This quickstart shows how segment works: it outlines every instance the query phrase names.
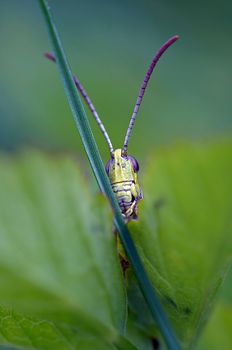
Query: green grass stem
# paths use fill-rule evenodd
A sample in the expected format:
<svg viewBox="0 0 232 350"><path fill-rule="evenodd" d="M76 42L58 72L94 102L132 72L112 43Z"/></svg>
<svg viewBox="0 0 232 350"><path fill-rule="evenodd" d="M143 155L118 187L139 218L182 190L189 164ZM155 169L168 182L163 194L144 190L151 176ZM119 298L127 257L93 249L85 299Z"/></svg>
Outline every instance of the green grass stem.
<svg viewBox="0 0 232 350"><path fill-rule="evenodd" d="M156 294L149 280L131 237L128 229L123 220L120 209L113 192L108 178L106 174L102 160L93 135L79 95L75 86L73 79L73 75L70 69L55 25L53 19L50 8L46 0L39 0L40 5L44 16L53 49L57 62L59 70L70 107L79 132L85 149L93 171L102 192L106 195L109 200L114 213L114 222L128 257L133 268L144 296L151 312L169 349L174 350L180 349L180 346L173 332L166 315Z"/></svg>

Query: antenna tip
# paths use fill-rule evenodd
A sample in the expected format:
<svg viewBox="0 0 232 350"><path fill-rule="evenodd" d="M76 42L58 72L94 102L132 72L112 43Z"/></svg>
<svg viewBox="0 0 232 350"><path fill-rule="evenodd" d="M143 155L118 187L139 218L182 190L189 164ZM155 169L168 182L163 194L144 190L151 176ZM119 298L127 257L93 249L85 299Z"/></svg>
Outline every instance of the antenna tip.
<svg viewBox="0 0 232 350"><path fill-rule="evenodd" d="M168 41L172 43L173 43L179 39L181 37L178 35L173 35L175 36L171 37Z"/></svg>
<svg viewBox="0 0 232 350"><path fill-rule="evenodd" d="M54 62L56 61L56 60L53 54L49 53L50 52L45 52L44 55L44 57Z"/></svg>

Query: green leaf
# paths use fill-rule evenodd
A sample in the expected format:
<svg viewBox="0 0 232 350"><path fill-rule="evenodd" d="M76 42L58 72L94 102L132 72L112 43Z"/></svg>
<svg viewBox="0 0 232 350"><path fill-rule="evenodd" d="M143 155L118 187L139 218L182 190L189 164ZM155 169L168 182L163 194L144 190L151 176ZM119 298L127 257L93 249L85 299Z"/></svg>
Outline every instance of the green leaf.
<svg viewBox="0 0 232 350"><path fill-rule="evenodd" d="M231 349L232 341L232 335L231 331L232 327L232 288L231 283L232 279L232 269L230 269L222 286L222 289L220 293L220 298L218 303L212 313L200 340L197 350L219 350L217 349L229 350Z"/></svg>
<svg viewBox="0 0 232 350"><path fill-rule="evenodd" d="M213 313L208 325L207 325L204 333L203 334L198 347L197 350L216 350L220 349L227 350L231 350L232 342L232 305L221 302L220 301Z"/></svg>
<svg viewBox="0 0 232 350"><path fill-rule="evenodd" d="M132 314L129 313L128 316L126 332L126 336L129 341L133 344L140 350L154 350L151 337L146 334L136 323L134 319Z"/></svg>
<svg viewBox="0 0 232 350"><path fill-rule="evenodd" d="M1 195L0 206L0 300L1 306L13 308L24 314L30 314L43 319L66 323L81 330L86 330L92 334L100 335L115 343L119 333L124 331L126 316L126 299L122 276L116 252L115 240L112 231L112 217L105 199L100 195L95 198L89 191L84 178L80 172L80 165L70 158L65 157L47 156L37 152L33 152L10 158L0 155L0 191Z"/></svg>
<svg viewBox="0 0 232 350"><path fill-rule="evenodd" d="M11 311L1 308L0 311L0 330L1 344L0 349L9 349L12 344L20 345L20 349L42 349L47 350L56 348L62 350L70 349L71 342L69 340L66 333L62 333L62 330L57 327L51 322L39 320L39 321L32 318L21 316Z"/></svg>
<svg viewBox="0 0 232 350"><path fill-rule="evenodd" d="M232 304L232 282L231 284L232 278L232 264L231 267L226 276L226 278L223 284L223 287L220 294L220 298L223 302Z"/></svg>
<svg viewBox="0 0 232 350"><path fill-rule="evenodd" d="M35 319L31 317L26 317L5 309L0 309L0 337L1 341L0 350L11 350L21 349L35 350L64 350L75 349L90 350L94 349L101 350L111 350L122 349L137 350L131 344L125 341L129 347L126 348L111 344L107 341L98 336L94 336L86 333L80 332L80 330L64 325L58 325L50 321ZM20 346L16 348L11 346L13 345Z"/></svg>
<svg viewBox="0 0 232 350"><path fill-rule="evenodd" d="M200 146L182 145L171 151L164 151L151 156L143 181L144 197L143 203L140 207L140 222L131 223L130 229L147 271L153 284L158 290L162 301L185 350L194 347L197 339L206 321L217 291L220 286L231 261L232 249L232 188L231 184L232 174L232 142L226 141L217 144ZM131 307L144 324L144 304L139 308L138 293L130 285ZM149 317L145 320L149 323Z"/></svg>

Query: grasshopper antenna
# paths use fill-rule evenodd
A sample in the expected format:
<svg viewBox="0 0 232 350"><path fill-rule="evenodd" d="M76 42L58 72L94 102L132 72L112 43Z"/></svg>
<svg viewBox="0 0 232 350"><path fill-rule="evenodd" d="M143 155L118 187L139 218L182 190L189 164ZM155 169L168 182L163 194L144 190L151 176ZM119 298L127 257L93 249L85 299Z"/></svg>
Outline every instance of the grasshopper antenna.
<svg viewBox="0 0 232 350"><path fill-rule="evenodd" d="M164 43L154 57L147 71L144 79L139 91L139 93L133 112L127 131L125 138L123 149L123 154L126 155L127 153L129 140L131 135L132 129L134 125L136 117L143 99L144 94L151 76L156 65L159 60L163 54L173 43L179 39L179 36L175 36L171 37L168 41Z"/></svg>
<svg viewBox="0 0 232 350"><path fill-rule="evenodd" d="M92 102L83 86L80 82L76 76L73 76L73 79L76 86L81 95L85 101L90 110L100 129L107 143L111 154L112 154L114 150L108 134ZM54 55L50 53L45 53L44 56L49 60L55 63L56 63L56 59Z"/></svg>

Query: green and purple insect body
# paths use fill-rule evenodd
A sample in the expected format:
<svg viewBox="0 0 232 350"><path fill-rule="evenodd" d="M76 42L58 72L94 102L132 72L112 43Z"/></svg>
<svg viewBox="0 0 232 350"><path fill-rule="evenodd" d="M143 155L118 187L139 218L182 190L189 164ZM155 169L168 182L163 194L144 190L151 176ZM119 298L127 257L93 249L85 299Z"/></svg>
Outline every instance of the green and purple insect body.
<svg viewBox="0 0 232 350"><path fill-rule="evenodd" d="M85 101L97 123L108 145L111 157L106 166L106 172L108 176L114 193L116 197L123 216L126 222L137 219L137 203L143 198L142 191L139 185L138 178L139 165L136 159L128 154L128 145L131 134L144 94L153 71L160 58L167 49L180 37L174 36L167 41L159 50L154 57L147 71L144 79L139 91L139 93L130 121L126 134L123 146L121 149L114 150L112 143L98 114L93 104L81 83L75 76L73 78L76 86ZM46 53L45 57L54 62L56 62L55 58L51 53Z"/></svg>
<svg viewBox="0 0 232 350"><path fill-rule="evenodd" d="M141 189L138 182L138 178L137 174L139 170L139 166L137 160L133 157L122 153L122 149L116 149L111 155L111 159L107 162L106 167L106 171L110 181L113 191L117 198L122 214L127 221L133 219L137 219L137 204L139 200L143 198Z"/></svg>

